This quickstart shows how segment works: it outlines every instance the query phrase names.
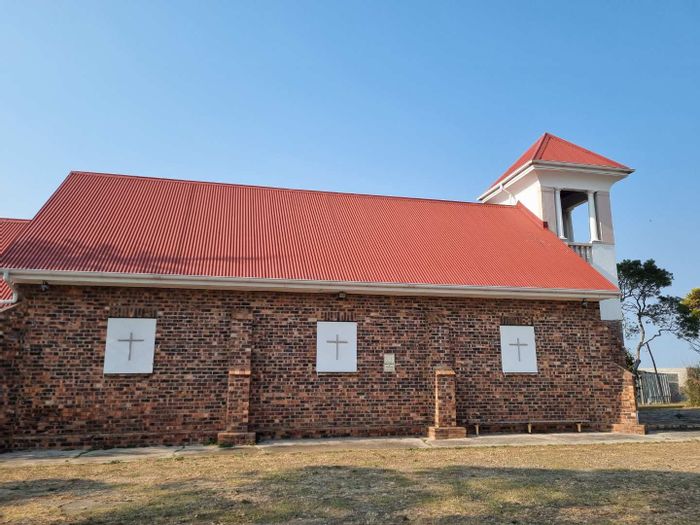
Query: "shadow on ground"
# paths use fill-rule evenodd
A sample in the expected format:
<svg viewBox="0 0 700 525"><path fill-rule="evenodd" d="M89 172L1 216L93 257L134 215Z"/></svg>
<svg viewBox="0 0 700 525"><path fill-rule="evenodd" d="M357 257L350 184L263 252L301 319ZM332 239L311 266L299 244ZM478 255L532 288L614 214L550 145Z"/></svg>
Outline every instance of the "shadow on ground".
<svg viewBox="0 0 700 525"><path fill-rule="evenodd" d="M655 430L672 429L700 429L700 408L640 408L639 413L639 422L647 425L649 429Z"/></svg>
<svg viewBox="0 0 700 525"><path fill-rule="evenodd" d="M101 503L75 512L67 521L80 524L161 523L390 523L416 522L445 524L454 523L696 523L700 501L700 475L678 472L613 470L596 471L448 466L441 468L400 471L391 469L342 466L313 466L279 471L273 475L255 472L233 472L226 478L208 477L164 482L149 486L137 485L125 490L116 485L111 486L112 496ZM109 484L77 479L51 480L1 484L0 506L26 499L40 500L59 493L66 495L93 492L97 502L111 489Z"/></svg>
<svg viewBox="0 0 700 525"><path fill-rule="evenodd" d="M75 497L84 495L94 492L115 489L114 485L93 480L76 478L68 479L61 479L50 478L46 479L35 479L26 481L8 482L0 482L0 511L4 505L19 503L26 500L39 500L43 498L61 495L67 495Z"/></svg>

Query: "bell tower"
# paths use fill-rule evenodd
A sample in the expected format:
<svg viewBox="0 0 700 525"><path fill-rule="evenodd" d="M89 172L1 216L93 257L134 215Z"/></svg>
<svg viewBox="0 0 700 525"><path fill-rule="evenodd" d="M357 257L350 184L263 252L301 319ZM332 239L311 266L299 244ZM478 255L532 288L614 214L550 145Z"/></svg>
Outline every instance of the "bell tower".
<svg viewBox="0 0 700 525"><path fill-rule="evenodd" d="M505 205L521 203L545 223L547 227L573 250L609 280L617 285L615 245L610 196L612 186L632 173L633 169L550 134L545 133L498 179L479 198L479 202ZM622 314L619 299L611 299L600 302L601 319L606 320L622 320ZM586 232L574 231L573 211L580 206L585 206L587 210Z"/></svg>

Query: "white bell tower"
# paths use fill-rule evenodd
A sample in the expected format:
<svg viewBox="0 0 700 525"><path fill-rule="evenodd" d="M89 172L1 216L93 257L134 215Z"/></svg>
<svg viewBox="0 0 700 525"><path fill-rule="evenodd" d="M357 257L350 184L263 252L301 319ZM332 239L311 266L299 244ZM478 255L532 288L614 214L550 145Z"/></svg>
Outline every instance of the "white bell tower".
<svg viewBox="0 0 700 525"><path fill-rule="evenodd" d="M520 202L542 220L559 238L609 280L617 285L616 256L610 197L610 191L613 184L627 177L633 169L545 132L494 184L478 198L480 202L498 204L513 204ZM586 206L588 211L587 232L584 242L576 242L572 213L578 206ZM622 314L619 299L611 299L600 302L601 319L606 320L622 320Z"/></svg>

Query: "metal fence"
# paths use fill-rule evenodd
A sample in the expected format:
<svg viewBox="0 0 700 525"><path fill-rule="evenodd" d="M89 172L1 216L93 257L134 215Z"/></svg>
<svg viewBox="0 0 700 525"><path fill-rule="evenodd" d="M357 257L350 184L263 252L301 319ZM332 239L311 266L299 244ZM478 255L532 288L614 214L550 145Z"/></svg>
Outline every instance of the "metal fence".
<svg viewBox="0 0 700 525"><path fill-rule="evenodd" d="M677 374L665 373L656 374L652 372L642 371L638 371L638 385L637 392L639 404L645 405L650 404L664 404L677 402L681 400L681 394L679 386L679 379Z"/></svg>

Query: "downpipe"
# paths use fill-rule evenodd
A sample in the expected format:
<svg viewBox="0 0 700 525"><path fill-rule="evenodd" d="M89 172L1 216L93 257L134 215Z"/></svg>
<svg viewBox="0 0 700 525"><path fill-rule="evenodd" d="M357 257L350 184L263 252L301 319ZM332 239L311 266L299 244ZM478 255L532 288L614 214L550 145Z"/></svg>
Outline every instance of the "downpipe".
<svg viewBox="0 0 700 525"><path fill-rule="evenodd" d="M0 306L4 306L16 304L18 301L19 295L12 282L8 271L4 271L2 275L3 280L5 281L12 292L12 299L4 299L0 300Z"/></svg>

